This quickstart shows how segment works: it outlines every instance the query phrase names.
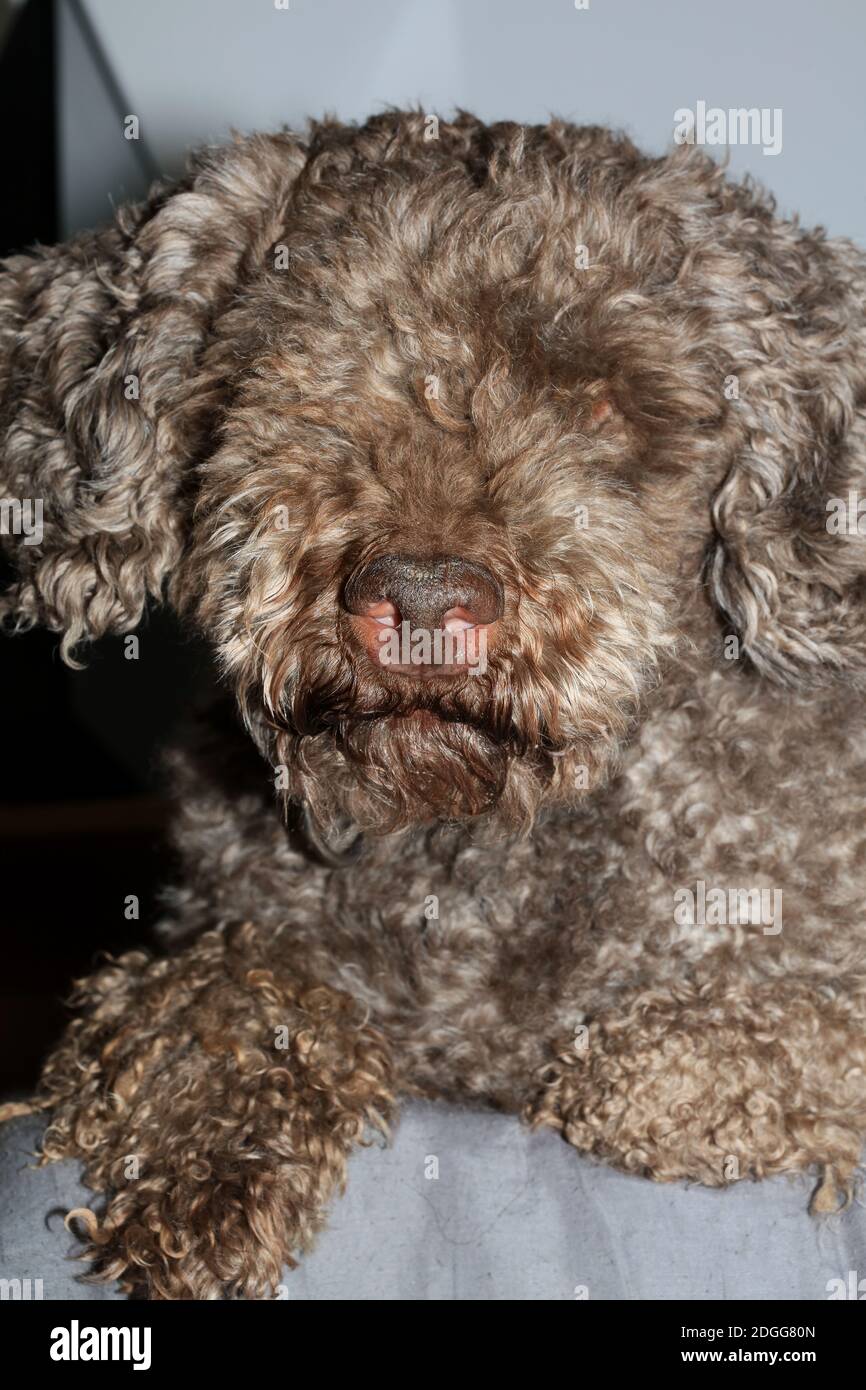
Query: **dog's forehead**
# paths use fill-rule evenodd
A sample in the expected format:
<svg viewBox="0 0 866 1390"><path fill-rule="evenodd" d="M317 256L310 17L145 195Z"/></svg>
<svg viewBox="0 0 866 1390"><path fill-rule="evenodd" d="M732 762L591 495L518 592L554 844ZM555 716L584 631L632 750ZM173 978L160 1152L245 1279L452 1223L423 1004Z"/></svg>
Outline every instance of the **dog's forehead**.
<svg viewBox="0 0 866 1390"><path fill-rule="evenodd" d="M519 189L474 183L461 163L429 168L417 162L406 166L376 165L336 173L314 184L290 204L278 243L273 247L273 269L261 289L274 295L289 315L354 329L362 317L368 327L386 328L409 351L413 334L423 330L441 354L455 358L479 337L489 346L523 335L551 324L564 305L592 300L601 278L582 264L580 198L572 183L561 179L554 190L539 170L528 170ZM563 335L572 319L566 318L559 330Z"/></svg>
<svg viewBox="0 0 866 1390"><path fill-rule="evenodd" d="M504 398L516 391L577 398L591 408L609 394L604 384L617 362L588 323L598 298L597 288L576 278L570 234L561 230L554 239L540 228L536 211L523 224L496 199L466 192L467 207L457 205L453 191L417 188L412 197L378 203L373 197L347 196L344 215L330 225L328 236L311 236L318 205L303 205L298 219L286 223L272 260L251 290L247 317L248 355L265 381L277 377L288 394L377 397L385 421L397 396L410 387L434 417L468 396L484 380Z"/></svg>
<svg viewBox="0 0 866 1390"><path fill-rule="evenodd" d="M537 154L501 177L468 166L435 150L371 161L340 148L340 159L304 174L282 214L278 239L265 250L261 272L238 298L237 316L231 316L232 355L246 373L246 403L270 410L276 400L287 416L280 428L293 432L299 419L379 449L387 462L394 436L433 423L440 429L437 458L469 431L494 461L543 439L552 454L565 435L573 452L601 446L604 461L623 462L647 434L692 436L695 420L716 420L722 411L716 377L705 369L713 349L671 329L688 309L688 283L671 272L683 244L658 232L663 212L649 210L648 195L625 197L631 173L608 170L603 162Z"/></svg>

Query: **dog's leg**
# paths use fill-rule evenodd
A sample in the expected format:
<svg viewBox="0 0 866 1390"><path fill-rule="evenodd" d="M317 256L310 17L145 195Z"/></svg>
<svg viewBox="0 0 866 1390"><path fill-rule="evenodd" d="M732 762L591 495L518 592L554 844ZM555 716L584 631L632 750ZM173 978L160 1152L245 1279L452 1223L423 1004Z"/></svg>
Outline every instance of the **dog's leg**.
<svg viewBox="0 0 866 1390"><path fill-rule="evenodd" d="M38 1104L53 1110L43 1144L44 1160L73 1157L84 1160L85 1182L103 1198L100 1209L73 1215L86 1233L95 1276L162 1300L274 1296L285 1266L313 1242L330 1196L343 1185L349 1151L376 1130L386 1132L393 1105L393 1071L386 1043L347 994L300 980L280 964L279 949L248 925L226 933L210 932L173 958L155 961L135 952L103 968L81 988L85 1017L74 1022L46 1066Z"/></svg>
<svg viewBox="0 0 866 1390"><path fill-rule="evenodd" d="M692 1179L711 1186L793 1170L814 1170L820 1180L813 1199L813 1211L834 1210L851 1196L866 1136L866 993L863 982L823 993L800 981L774 980L752 985L709 978L667 989L634 991L592 1021L584 1035L560 1040L526 1109L531 1123L556 1127L577 1148L658 1180Z"/></svg>

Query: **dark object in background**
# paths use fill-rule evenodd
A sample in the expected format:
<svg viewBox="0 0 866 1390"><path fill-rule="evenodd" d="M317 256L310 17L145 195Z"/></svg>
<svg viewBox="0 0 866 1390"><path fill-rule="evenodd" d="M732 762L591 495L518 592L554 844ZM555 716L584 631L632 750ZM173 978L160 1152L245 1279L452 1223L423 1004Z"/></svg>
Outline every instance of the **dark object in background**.
<svg viewBox="0 0 866 1390"><path fill-rule="evenodd" d="M0 186L5 191L0 208L0 255L19 251L36 241L49 244L58 238L58 186L56 120L55 6L52 0L30 0L12 20L0 58L0 129L4 133L0 146Z"/></svg>
<svg viewBox="0 0 866 1390"><path fill-rule="evenodd" d="M158 793L157 751L180 712L177 690L188 693L194 655L169 617L156 613L139 634L140 659L127 662L122 638L106 642L86 656L87 670L72 672L59 661L58 638L43 631L0 637L0 677L5 745L0 776L0 858L3 868L3 970L0 976L0 1095L26 1090L35 1082L41 1059L61 1030L73 979L89 971L97 950L123 950L145 942L157 909L156 893L169 874L162 832L167 810ZM0 258L59 238L56 83L57 11L51 0L32 0L14 16L0 56L0 144ZM138 897L138 917L127 917L127 897ZM0 587L5 587L11 571L0 561Z"/></svg>

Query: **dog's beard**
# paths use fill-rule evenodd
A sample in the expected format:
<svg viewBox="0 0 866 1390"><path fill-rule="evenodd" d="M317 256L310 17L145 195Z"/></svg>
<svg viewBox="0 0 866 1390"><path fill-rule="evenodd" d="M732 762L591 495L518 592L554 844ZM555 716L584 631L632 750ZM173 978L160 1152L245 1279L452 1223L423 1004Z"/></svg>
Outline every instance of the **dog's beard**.
<svg viewBox="0 0 866 1390"><path fill-rule="evenodd" d="M425 711L406 716L387 716L344 723L339 732L330 735L330 745L345 768L347 797L343 808L361 828L391 830L430 820L449 821L471 819L492 810L501 800L513 754L481 729L452 720L443 721ZM312 764L312 750L305 750L307 766ZM314 795L309 799L316 808Z"/></svg>
<svg viewBox="0 0 866 1390"><path fill-rule="evenodd" d="M284 725L275 729L277 760L286 770L288 795L301 801L324 836L333 836L347 820L360 831L388 833L436 822L464 821L487 817L516 829L530 824L555 768L554 752L538 734L521 729L504 685L488 674L453 681L418 680L411 685L373 686L365 690L355 678L301 682Z"/></svg>

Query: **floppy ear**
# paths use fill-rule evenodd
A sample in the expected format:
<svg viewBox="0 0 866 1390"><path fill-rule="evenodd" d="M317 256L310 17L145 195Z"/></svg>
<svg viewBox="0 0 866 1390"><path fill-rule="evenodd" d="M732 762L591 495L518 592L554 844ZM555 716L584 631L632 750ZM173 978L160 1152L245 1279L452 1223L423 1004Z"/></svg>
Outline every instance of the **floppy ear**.
<svg viewBox="0 0 866 1390"><path fill-rule="evenodd" d="M859 680L866 676L866 515L857 527L856 495L866 500L866 256L854 245L768 217L768 205L755 216L731 218L730 239L748 278L731 299L727 351L738 378L738 398L731 405L738 436L736 452L712 506L716 537L710 556L709 581L714 598L738 631L746 654L761 673L782 683L820 683L837 675ZM838 523L840 507L848 517L851 492L855 493L853 526Z"/></svg>
<svg viewBox="0 0 866 1390"><path fill-rule="evenodd" d="M127 632L139 622L148 594L157 598L182 557L192 468L205 454L218 418L231 358L229 347L207 349L244 278L264 266L267 249L279 237L292 184L305 159L301 146L289 136L256 136L196 157L180 187L156 186L146 204L121 209L113 226L60 247L11 258L0 266L0 499L5 503L3 528L19 579L0 601L0 615L20 628L40 622L64 635L62 651L68 661L77 642L109 632ZM10 535L9 518L24 515L29 535Z"/></svg>

